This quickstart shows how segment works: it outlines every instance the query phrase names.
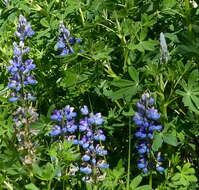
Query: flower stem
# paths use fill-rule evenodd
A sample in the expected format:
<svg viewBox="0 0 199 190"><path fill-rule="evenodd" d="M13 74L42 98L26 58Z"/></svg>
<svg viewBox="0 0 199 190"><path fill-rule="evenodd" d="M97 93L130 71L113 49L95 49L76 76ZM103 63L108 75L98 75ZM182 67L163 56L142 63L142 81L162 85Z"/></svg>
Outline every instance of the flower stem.
<svg viewBox="0 0 199 190"><path fill-rule="evenodd" d="M83 27L85 23L85 21L84 16L81 8L79 8L80 15L81 17Z"/></svg>
<svg viewBox="0 0 199 190"><path fill-rule="evenodd" d="M49 180L48 185L48 190L51 190L51 184L52 180Z"/></svg>
<svg viewBox="0 0 199 190"><path fill-rule="evenodd" d="M152 171L150 171L149 182L149 184L152 188Z"/></svg>
<svg viewBox="0 0 199 190"><path fill-rule="evenodd" d="M129 138L128 142L129 140L128 154L128 166L127 181L127 190L129 190L130 178L130 174L131 160L131 119L129 116Z"/></svg>

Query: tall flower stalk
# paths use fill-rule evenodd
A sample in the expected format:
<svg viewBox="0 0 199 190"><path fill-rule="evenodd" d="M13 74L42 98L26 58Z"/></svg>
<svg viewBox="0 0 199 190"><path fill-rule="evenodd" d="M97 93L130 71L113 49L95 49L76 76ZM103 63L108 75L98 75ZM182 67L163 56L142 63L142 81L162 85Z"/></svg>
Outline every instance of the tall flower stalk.
<svg viewBox="0 0 199 190"><path fill-rule="evenodd" d="M101 180L105 177L105 173L102 172L102 169L106 169L109 168L109 164L107 164L105 159L104 158L107 154L107 150L105 150L103 144L102 146L102 142L106 140L106 137L103 132L102 127L104 121L100 113L92 114L94 113L89 113L87 106L83 106L85 107L81 108L81 112L84 117L85 118L80 119L79 132L80 130L81 135L80 140L76 143L78 144L82 147L82 151L83 155L81 159L82 163L80 167L80 171L86 175L81 179L87 182L95 183L100 180Z"/></svg>
<svg viewBox="0 0 199 190"><path fill-rule="evenodd" d="M19 23L15 35L19 39L13 43L13 59L9 63L8 70L10 74L9 82L8 87L11 91L9 99L9 102L16 102L17 108L13 114L14 116L13 121L14 119L15 124L14 126L16 130L16 135L18 140L19 146L19 150L23 151L25 158L21 158L25 164L31 164L34 160L33 156L34 152L34 146L31 141L31 138L33 134L29 127L31 123L37 120L38 116L35 109L32 106L32 101L35 101L36 98L34 97L32 92L30 86L36 84L36 81L34 77L31 73L36 67L32 59L27 58L30 51L30 48L25 45L27 38L33 36L34 32L24 16L20 15L19 18Z"/></svg>
<svg viewBox="0 0 199 190"><path fill-rule="evenodd" d="M138 144L136 148L138 152L139 156L137 167L140 169L145 173L146 173L155 169L159 172L163 172L165 170L162 166L162 160L161 153L159 152L153 152L152 147L154 132L158 132L162 130L162 126L159 121L160 117L158 110L154 108L154 104L155 102L153 98L151 98L149 93L144 93L139 101L136 105L137 109L137 111L133 119L134 122L137 127L137 131L135 135L138 139Z"/></svg>

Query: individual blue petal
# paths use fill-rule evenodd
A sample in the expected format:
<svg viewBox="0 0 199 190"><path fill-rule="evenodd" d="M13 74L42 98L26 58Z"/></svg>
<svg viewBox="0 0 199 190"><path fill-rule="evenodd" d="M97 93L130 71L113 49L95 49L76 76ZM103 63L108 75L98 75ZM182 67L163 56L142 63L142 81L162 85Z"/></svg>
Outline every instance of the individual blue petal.
<svg viewBox="0 0 199 190"><path fill-rule="evenodd" d="M153 105L155 102L153 98L150 98L148 102L150 104L148 105Z"/></svg>
<svg viewBox="0 0 199 190"><path fill-rule="evenodd" d="M84 155L82 158L83 161L89 161L90 160L90 156L88 155Z"/></svg>
<svg viewBox="0 0 199 190"><path fill-rule="evenodd" d="M157 110L158 109L150 108L146 111L147 117L147 118L155 120L158 120L160 117L160 115Z"/></svg>
<svg viewBox="0 0 199 190"><path fill-rule="evenodd" d="M148 173L150 171L146 168L142 168L144 169L142 170L144 173Z"/></svg>
<svg viewBox="0 0 199 190"><path fill-rule="evenodd" d="M73 133L77 130L77 126L75 125L73 125L68 128L68 132Z"/></svg>
<svg viewBox="0 0 199 190"><path fill-rule="evenodd" d="M76 43L76 39L72 37L69 38L69 42L72 46L73 45Z"/></svg>
<svg viewBox="0 0 199 190"><path fill-rule="evenodd" d="M88 115L89 113L88 107L84 105L80 110L83 116L84 115Z"/></svg>
<svg viewBox="0 0 199 190"><path fill-rule="evenodd" d="M95 160L97 159L93 159L91 160L92 164L94 164L95 165L97 161Z"/></svg>
<svg viewBox="0 0 199 190"><path fill-rule="evenodd" d="M105 169L109 168L109 164L103 163L98 164L98 167L101 168Z"/></svg>
<svg viewBox="0 0 199 190"><path fill-rule="evenodd" d="M80 167L80 171L85 174L91 174L92 173L92 169L88 167Z"/></svg>
<svg viewBox="0 0 199 190"><path fill-rule="evenodd" d="M63 49L63 50L60 54L60 56L66 56L69 52L69 50L67 49Z"/></svg>
<svg viewBox="0 0 199 190"><path fill-rule="evenodd" d="M89 147L89 143L83 143L82 147L85 149L87 149Z"/></svg>
<svg viewBox="0 0 199 190"><path fill-rule="evenodd" d="M79 140L75 139L73 140L73 144L78 145L79 144Z"/></svg>
<svg viewBox="0 0 199 190"><path fill-rule="evenodd" d="M35 97L30 94L29 94L27 98L29 99L27 100L35 101L36 99L36 97Z"/></svg>
<svg viewBox="0 0 199 190"><path fill-rule="evenodd" d="M11 97L10 99L9 97L9 102L16 102L18 99L18 97Z"/></svg>
<svg viewBox="0 0 199 190"><path fill-rule="evenodd" d="M80 125L79 128L80 131L83 132L87 130L87 126Z"/></svg>
<svg viewBox="0 0 199 190"><path fill-rule="evenodd" d="M78 38L76 38L76 43L81 43L81 40Z"/></svg>
<svg viewBox="0 0 199 190"><path fill-rule="evenodd" d="M156 167L156 170L159 172L164 172L165 169L163 167L159 166L160 167Z"/></svg>
<svg viewBox="0 0 199 190"><path fill-rule="evenodd" d="M50 135L51 136L56 136L60 134L61 134L61 127L57 125L53 127L51 132Z"/></svg>
<svg viewBox="0 0 199 190"><path fill-rule="evenodd" d="M142 169L146 167L147 166L143 163L139 163L138 165L137 163L138 168Z"/></svg>
<svg viewBox="0 0 199 190"><path fill-rule="evenodd" d="M11 89L16 87L16 82L12 81L14 82L12 82L8 84L8 88L10 88Z"/></svg>
<svg viewBox="0 0 199 190"><path fill-rule="evenodd" d="M65 43L62 41L58 41L55 46L55 50L61 50L65 48Z"/></svg>

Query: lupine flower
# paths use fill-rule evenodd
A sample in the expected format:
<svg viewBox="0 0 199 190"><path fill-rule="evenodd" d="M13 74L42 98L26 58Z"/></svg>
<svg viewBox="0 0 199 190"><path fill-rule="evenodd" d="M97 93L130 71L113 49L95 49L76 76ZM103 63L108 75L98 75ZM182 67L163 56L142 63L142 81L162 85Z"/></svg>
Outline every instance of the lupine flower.
<svg viewBox="0 0 199 190"><path fill-rule="evenodd" d="M68 140L75 143L77 141L76 137L77 136L73 134L77 131L77 126L74 119L75 119L76 115L77 115L75 111L74 113L74 107L67 105L61 110L55 110L53 111L51 116L51 120L54 120L57 124L53 127L51 131L50 136L54 137L57 136L62 135Z"/></svg>
<svg viewBox="0 0 199 190"><path fill-rule="evenodd" d="M100 141L105 141L106 138L101 128L104 121L100 113L95 114L91 113L90 114L87 106L83 106L80 110L83 118L79 119L79 125L76 125L75 119L77 118L77 114L74 110L74 108L67 105L64 109L60 110L55 110L52 112L51 119L55 121L56 125L52 129L50 136L55 137L61 135L65 137L65 139L71 141L75 145L79 145L81 148L82 157L81 158L82 163L80 167L79 166L79 171L85 175L82 180L87 182L92 181L92 176L97 175L101 180L103 176L99 175L103 172L99 169L105 169L109 167L109 166L104 159L104 156L107 155L107 152L101 144ZM79 132L79 139L77 139L77 132Z"/></svg>
<svg viewBox="0 0 199 190"><path fill-rule="evenodd" d="M62 20L60 23L59 34L58 41L55 46L55 50L59 50L60 52L60 56L65 56L71 53L74 53L74 51L72 47L73 46L77 43L79 43L82 41L79 39L77 39L73 37L70 37L70 33L69 29L66 28Z"/></svg>
<svg viewBox="0 0 199 190"><path fill-rule="evenodd" d="M82 148L82 151L86 153L82 156L82 165L79 170L87 176L82 179L83 181L92 180L92 174L96 176L97 173L98 179L101 173L100 169L104 169L109 168L109 166L103 158L107 153L107 152L101 144L100 141L104 141L107 139L106 138L101 128L104 121L100 113L95 114L91 113L89 115L89 112L87 106L84 106L84 107L80 109L82 114L82 115L86 116L80 120L80 122L79 129L82 135L78 143Z"/></svg>
<svg viewBox="0 0 199 190"><path fill-rule="evenodd" d="M10 66L8 66L8 72L9 70L11 76L9 80L8 88L10 88L13 92L12 91L11 96L9 99L10 102L15 102L21 100L19 99L24 99L32 101L36 100L35 99L31 92L26 92L24 89L26 86L36 84L36 81L34 77L31 73L31 71L35 69L37 65L33 64L33 59L27 59L23 62L25 55L26 57L30 50L30 48L25 46L24 42L27 37L32 37L30 36L34 35L34 31L31 29L31 25L27 22L25 17L21 15L19 17L19 24L15 33L15 35L19 38L20 42L19 43L15 42L13 44L13 58L10 62Z"/></svg>
<svg viewBox="0 0 199 190"><path fill-rule="evenodd" d="M153 135L154 131L158 132L162 130L163 126L159 123L160 115L158 112L158 110L153 107L155 102L153 98L150 97L149 93L144 93L141 98L139 102L136 104L137 110L133 119L134 122L137 127L137 131L134 135L139 139L136 148L139 154L139 157L137 167L143 171L145 173L154 168L158 171L163 173L164 169L161 165L162 165L162 158L160 157L160 153L158 153L157 158L155 161L153 161L149 158L152 151L151 147L153 139ZM154 162L156 162L156 166L154 166Z"/></svg>
<svg viewBox="0 0 199 190"><path fill-rule="evenodd" d="M29 102L35 101L34 93L29 91L26 87L30 85L36 84L36 81L34 77L30 72L35 69L37 65L33 64L33 60L28 58L28 53L30 52L30 48L25 45L27 38L32 36L35 32L31 29L31 25L29 24L24 16L20 15L19 18L19 23L15 35L19 39L13 43L13 58L10 62L10 64L7 68L10 74L9 82L8 87L11 91L9 99L10 102L17 102L18 107L13 113L14 127L16 131L16 136L19 142L18 147L18 151L25 151L25 155L23 159L25 164L30 164L35 161L34 154L35 149L33 144L31 141L31 137L37 133L31 129L30 131L29 124L34 122L38 119L38 115L36 111Z"/></svg>

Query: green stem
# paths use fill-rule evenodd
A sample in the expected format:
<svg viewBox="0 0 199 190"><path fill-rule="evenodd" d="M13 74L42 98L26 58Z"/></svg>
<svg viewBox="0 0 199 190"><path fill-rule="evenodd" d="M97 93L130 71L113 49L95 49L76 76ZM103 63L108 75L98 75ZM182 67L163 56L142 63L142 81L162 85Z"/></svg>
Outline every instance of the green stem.
<svg viewBox="0 0 199 190"><path fill-rule="evenodd" d="M81 18L83 27L85 25L85 21L83 13L80 7L79 10Z"/></svg>
<svg viewBox="0 0 199 190"><path fill-rule="evenodd" d="M152 188L152 172L150 172L149 180L149 184Z"/></svg>
<svg viewBox="0 0 199 190"><path fill-rule="evenodd" d="M93 190L97 190L98 189L96 184L95 186L94 184L93 189Z"/></svg>
<svg viewBox="0 0 199 190"><path fill-rule="evenodd" d="M127 181L127 190L129 190L130 180L130 174L131 160L131 119L129 116L129 137L128 142L129 140L129 145L128 150L129 148L128 153L128 166Z"/></svg>
<svg viewBox="0 0 199 190"><path fill-rule="evenodd" d="M127 70L127 63L128 55L128 51L126 47L124 47L124 60L123 71L126 72ZM124 43L126 43L125 40Z"/></svg>
<svg viewBox="0 0 199 190"><path fill-rule="evenodd" d="M167 112L167 104L164 104L163 107L163 116L164 116L166 121L168 121Z"/></svg>
<svg viewBox="0 0 199 190"><path fill-rule="evenodd" d="M48 189L46 190L51 190L51 181L52 183L51 179L48 183Z"/></svg>

